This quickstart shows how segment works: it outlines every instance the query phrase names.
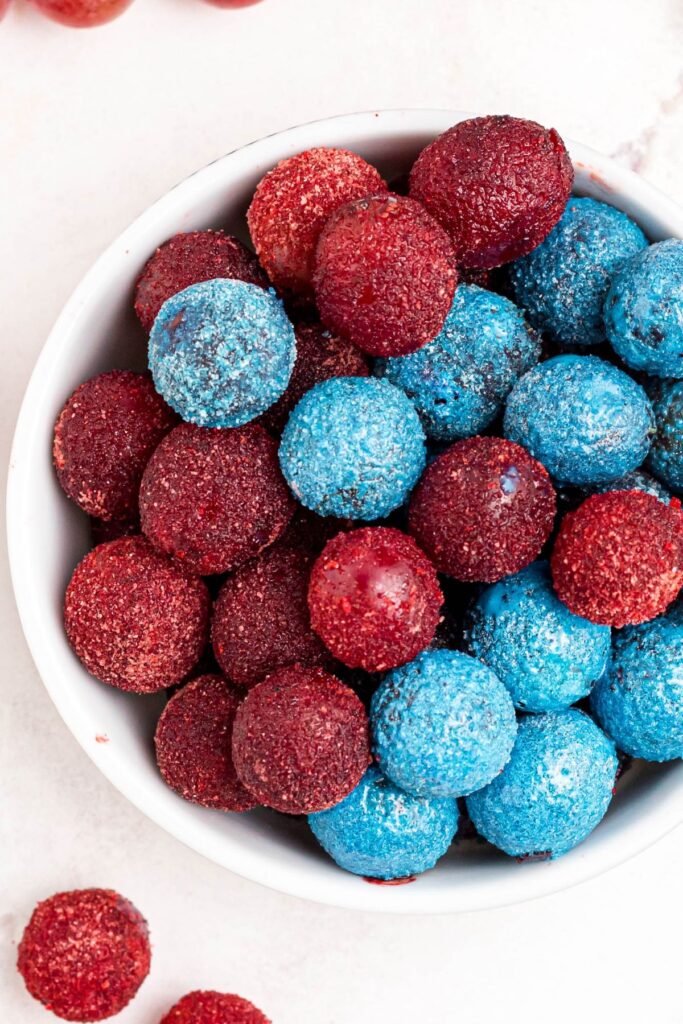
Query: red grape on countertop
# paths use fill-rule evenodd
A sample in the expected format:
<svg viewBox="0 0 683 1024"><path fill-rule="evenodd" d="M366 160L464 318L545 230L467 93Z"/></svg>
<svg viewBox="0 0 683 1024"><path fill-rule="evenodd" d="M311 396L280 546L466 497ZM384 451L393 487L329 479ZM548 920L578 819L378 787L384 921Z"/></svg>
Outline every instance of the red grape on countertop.
<svg viewBox="0 0 683 1024"><path fill-rule="evenodd" d="M71 1021L94 1022L118 1014L133 998L149 972L151 955L147 923L137 909L126 899L114 891L94 888L57 893L36 906L19 944L17 966L30 994L58 1017Z"/></svg>
<svg viewBox="0 0 683 1024"><path fill-rule="evenodd" d="M130 6L133 0L32 0L39 10L53 20L70 27L95 27L106 23L116 18Z"/></svg>
<svg viewBox="0 0 683 1024"><path fill-rule="evenodd" d="M162 1019L161 1024L271 1024L262 1012L249 1001L237 995L220 993L212 991L193 991L182 997L168 1012Z"/></svg>

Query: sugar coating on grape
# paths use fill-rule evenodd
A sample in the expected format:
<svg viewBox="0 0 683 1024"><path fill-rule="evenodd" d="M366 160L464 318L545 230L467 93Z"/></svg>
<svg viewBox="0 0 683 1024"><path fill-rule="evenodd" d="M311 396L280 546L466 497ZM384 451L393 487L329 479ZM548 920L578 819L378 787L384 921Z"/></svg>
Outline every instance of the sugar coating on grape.
<svg viewBox="0 0 683 1024"><path fill-rule="evenodd" d="M439 621L443 599L435 569L411 537L394 528L369 527L340 534L329 542L313 566L308 593L308 599L313 627L337 659L349 667L374 672L385 671L412 659L432 641Z"/></svg>
<svg viewBox="0 0 683 1024"><path fill-rule="evenodd" d="M666 505L654 496L640 491L615 491L591 496L563 519L552 553L551 564L554 585L560 599L576 614L595 622L617 627L644 622L664 612L677 596L683 582L683 516L679 503Z"/></svg>
<svg viewBox="0 0 683 1024"><path fill-rule="evenodd" d="M375 520L386 516L404 502L422 473L425 463L424 432L415 408L402 391L386 381L370 378L336 378L317 385L304 395L293 411L282 435L279 456L283 473L295 496L303 505L321 515L355 519Z"/></svg>
<svg viewBox="0 0 683 1024"><path fill-rule="evenodd" d="M164 781L185 799L202 806L224 811L239 812L255 807L255 801L239 781L232 762L231 747L234 718L241 698L239 691L219 675L202 675L183 686L168 702L158 722L155 734L155 748L157 764Z"/></svg>
<svg viewBox="0 0 683 1024"><path fill-rule="evenodd" d="M413 661L389 672L372 697L370 716L374 755L383 773L400 788L416 796L460 797L484 786L498 774L509 759L517 729L513 702L504 685L491 669L476 659L457 651L442 649L425 651Z"/></svg>
<svg viewBox="0 0 683 1024"><path fill-rule="evenodd" d="M307 600L309 580L314 557L301 543L291 543L285 538L256 558L238 568L223 584L215 605L212 623L212 642L216 658L230 680L242 686L253 686L276 670L295 663L308 666L328 664L331 660L330 654L312 627Z"/></svg>
<svg viewBox="0 0 683 1024"><path fill-rule="evenodd" d="M294 511L294 504L278 466L276 443L262 427L252 424L234 430L211 430L182 423L166 436L153 455L144 473L140 491L141 522L144 533L159 550L173 556L190 570L204 576L227 572L260 553L284 532Z"/></svg>
<svg viewBox="0 0 683 1024"><path fill-rule="evenodd" d="M287 388L280 398L258 420L273 434L281 433L293 409L306 392L318 383L334 377L364 377L370 374L370 359L346 339L332 333L318 323L300 323L295 328L297 352L294 367Z"/></svg>
<svg viewBox="0 0 683 1024"><path fill-rule="evenodd" d="M557 858L584 840L602 820L611 800L617 772L617 756L613 743L587 715L575 709L521 717L511 758L501 773L487 786L467 798L467 810L478 832L485 838L511 856L519 858Z"/></svg>
<svg viewBox="0 0 683 1024"><path fill-rule="evenodd" d="M605 304L604 313L607 338L618 355L632 369L665 378L683 378L683 241L673 238L652 245L623 264L613 279Z"/></svg>
<svg viewBox="0 0 683 1024"><path fill-rule="evenodd" d="M145 265L136 283L135 300L135 311L145 331L149 333L162 305L173 295L196 283L217 278L235 279L263 287L268 287L268 280L254 255L237 239L220 230L203 230L176 234L159 247Z"/></svg>
<svg viewBox="0 0 683 1024"><path fill-rule="evenodd" d="M106 521L132 519L137 512L139 484L147 461L162 438L177 422L177 417L156 392L149 376L128 371L115 370L98 375L81 384L66 402L54 426L53 459L59 481L67 496L90 515Z"/></svg>
<svg viewBox="0 0 683 1024"><path fill-rule="evenodd" d="M382 194L358 200L341 207L330 217L321 233L316 251L314 277L315 298L323 322L333 330L347 337L359 348L373 356L396 356L415 351L435 338L443 326L451 304L457 282L455 254L447 234L419 204L408 198Z"/></svg>
<svg viewBox="0 0 683 1024"><path fill-rule="evenodd" d="M182 997L163 1017L160 1024L272 1024L264 1014L249 1001L237 995L220 993L213 991L193 991Z"/></svg>
<svg viewBox="0 0 683 1024"><path fill-rule="evenodd" d="M37 904L19 942L17 966L29 993L57 1016L65 1020L88 1022L103 1020L119 1013L133 998L149 973L151 953L147 923L132 903L114 891L101 889L84 889L58 893Z"/></svg>
<svg viewBox="0 0 683 1024"><path fill-rule="evenodd" d="M282 304L272 291L234 279L215 279L194 284L169 298L162 307L152 327L149 342L149 363L156 389L184 420L203 426L220 428L240 426L254 419L275 403L287 388L295 361L296 345L294 331Z"/></svg>
<svg viewBox="0 0 683 1024"><path fill-rule="evenodd" d="M517 382L508 396L504 419L505 436L522 445L544 465L553 478L560 482L581 485L598 484L619 478L640 466L647 455L654 434L655 426L651 404L643 388L619 368L595 356L562 354L537 365Z"/></svg>
<svg viewBox="0 0 683 1024"><path fill-rule="evenodd" d="M561 217L570 195L573 179L573 168L563 141L554 129L549 130L534 122L509 116L488 116L463 121L446 131L423 150L413 166L410 176L410 195L421 203L448 230L456 249L458 263L464 267L486 269L495 267L524 255L540 244Z"/></svg>
<svg viewBox="0 0 683 1024"><path fill-rule="evenodd" d="M574 615L559 599L553 589L549 566L546 562L537 562L483 590L477 597L470 612L466 640L467 650L490 667L507 687L517 708L530 712L562 710L589 694L593 685L605 669L611 651L611 632L608 626L599 625Z"/></svg>
<svg viewBox="0 0 683 1024"><path fill-rule="evenodd" d="M683 381L662 381L654 397L653 405L656 427L656 433L648 457L647 466L658 479L677 493L683 492Z"/></svg>
<svg viewBox="0 0 683 1024"><path fill-rule="evenodd" d="M622 751L630 756L661 762L683 757L683 621L678 607L667 615L647 623L626 628L615 635L613 653L607 673L598 681L591 697L591 709L600 725Z"/></svg>
<svg viewBox="0 0 683 1024"><path fill-rule="evenodd" d="M89 672L102 681L125 691L151 693L179 682L196 664L205 647L208 633L209 595L203 580L188 574L182 566L155 550L143 536L123 538L99 545L87 554L76 567L67 588L64 603L64 622L67 638L74 652Z"/></svg>
<svg viewBox="0 0 683 1024"><path fill-rule="evenodd" d="M323 810L339 802L356 786L370 762L367 715L361 702L354 692L333 675L321 669L292 666L278 671L250 690L237 712L233 733L233 758L240 780L258 801L283 813L302 814Z"/></svg>
<svg viewBox="0 0 683 1024"><path fill-rule="evenodd" d="M478 433L490 425L502 408L504 401L516 380L536 363L540 356L540 339L526 323L522 312L510 300L473 285L459 284L443 327L435 339L414 353L381 361L375 371L402 389L415 404L428 436L437 440L452 441Z"/></svg>
<svg viewBox="0 0 683 1024"><path fill-rule="evenodd" d="M517 444L496 437L474 437L454 443L428 467L412 495L409 510L409 529L439 571L463 581L493 582L522 568L538 556L552 529L556 507L555 491L545 468Z"/></svg>
<svg viewBox="0 0 683 1024"><path fill-rule="evenodd" d="M458 809L455 799L413 796L401 790L382 775L377 767L371 766L351 793L333 808L308 816L309 825L319 843L341 868L358 875L385 880L408 878L430 869L447 851L454 837L458 822Z"/></svg>
<svg viewBox="0 0 683 1024"><path fill-rule="evenodd" d="M80 28L95 27L106 23L116 18L130 6L133 0L32 0L41 12L55 21L67 26Z"/></svg>
<svg viewBox="0 0 683 1024"><path fill-rule="evenodd" d="M262 178L256 189L247 213L247 220L252 240L260 261L271 280L278 288L312 297L312 280L314 253L321 230L329 217L341 205L370 194L383 192L386 186L378 171L356 154L344 149L320 147L304 151L282 161Z"/></svg>
<svg viewBox="0 0 683 1024"><path fill-rule="evenodd" d="M532 324L545 331L556 341L565 345L597 345L605 339L603 305L613 277L625 260L647 247L647 239L639 227L622 211L589 197L573 197L569 202L560 220L547 237L537 248L511 265L510 276L516 300L525 309Z"/></svg>

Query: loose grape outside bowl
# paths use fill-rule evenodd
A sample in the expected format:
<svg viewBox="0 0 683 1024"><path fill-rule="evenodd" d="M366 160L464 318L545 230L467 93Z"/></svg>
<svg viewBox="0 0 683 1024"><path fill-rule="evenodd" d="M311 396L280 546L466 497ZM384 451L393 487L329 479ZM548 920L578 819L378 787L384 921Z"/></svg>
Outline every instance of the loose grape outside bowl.
<svg viewBox="0 0 683 1024"><path fill-rule="evenodd" d="M288 894L353 909L414 913L452 912L495 907L531 899L584 881L635 855L672 829L683 818L683 764L634 765L622 780L606 817L584 844L557 860L519 864L485 844L458 842L437 867L408 885L378 886L340 870L318 846L302 820L259 810L240 815L207 810L181 800L161 779L155 763L152 738L165 695L146 697L123 693L91 678L70 650L62 626L63 593L74 566L89 547L88 519L64 497L52 468L51 449L54 421L66 398L80 382L102 370L145 366L145 339L134 317L132 297L137 274L156 247L177 232L220 226L247 241L245 211L256 183L278 160L313 146L339 146L356 150L390 179L407 170L421 148L453 123L471 115L454 111L398 111L351 114L294 128L236 150L188 178L142 214L93 265L65 307L47 341L31 377L16 428L8 485L8 527L10 562L16 598L26 638L45 686L68 727L101 771L141 811L187 845L234 872ZM583 146L569 144L576 172L575 191L610 203L631 215L652 240L683 235L683 210L637 176Z"/></svg>

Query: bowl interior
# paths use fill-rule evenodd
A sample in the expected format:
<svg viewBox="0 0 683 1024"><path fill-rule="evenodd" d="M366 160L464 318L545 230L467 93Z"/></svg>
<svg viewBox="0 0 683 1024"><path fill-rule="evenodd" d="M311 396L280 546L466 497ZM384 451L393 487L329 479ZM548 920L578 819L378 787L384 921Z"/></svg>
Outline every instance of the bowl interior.
<svg viewBox="0 0 683 1024"><path fill-rule="evenodd" d="M166 788L155 769L152 746L153 728L165 698L128 696L90 678L69 650L62 629L62 596L74 565L90 546L87 518L68 502L56 482L51 463L52 427L61 406L76 385L97 372L116 367L142 368L145 364L145 338L131 310L135 278L155 247L176 232L219 226L247 240L244 212L257 181L277 160L310 146L331 145L353 148L374 164L390 179L407 170L421 146L465 115L450 111L389 111L345 116L295 128L240 149L193 175L145 212L98 260L67 304L47 342L30 381L17 426L8 487L9 550L16 597L28 643L43 680L67 725L101 770L133 803L183 842L233 871L282 891L323 902L368 910L439 912L503 905L560 889L605 870L656 840L679 820L683 790L683 765L636 765L624 776L606 819L583 845L556 862L518 864L480 844L459 844L431 871L409 886L378 887L339 870L318 848L303 821L260 811L229 816L191 806ZM652 240L683 234L683 211L636 176L579 145L570 146L577 173L576 191L609 202L634 216Z"/></svg>

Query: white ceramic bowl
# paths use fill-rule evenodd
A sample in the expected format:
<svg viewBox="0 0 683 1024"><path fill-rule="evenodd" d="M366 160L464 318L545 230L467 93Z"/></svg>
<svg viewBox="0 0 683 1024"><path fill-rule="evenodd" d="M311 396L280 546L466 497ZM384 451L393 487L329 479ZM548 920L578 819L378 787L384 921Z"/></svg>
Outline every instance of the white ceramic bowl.
<svg viewBox="0 0 683 1024"><path fill-rule="evenodd" d="M634 767L625 777L607 817L583 845L557 861L521 865L481 846L456 848L433 870L408 886L378 887L338 869L316 845L303 822L260 811L229 816L185 803L163 784L154 764L151 736L164 698L126 695L91 679L70 651L62 629L62 595L74 566L90 545L87 518L67 501L57 483L51 464L52 429L57 413L75 386L93 374L114 367L143 366L144 340L132 312L133 287L138 272L157 245L178 231L221 226L245 238L244 212L258 179L280 159L312 146L343 146L358 151L389 177L407 170L420 148L465 114L448 111L392 111L353 114L305 125L268 137L230 154L193 175L144 212L96 262L68 302L47 341L30 380L17 425L8 486L9 549L15 593L25 634L38 670L63 719L97 766L138 808L184 843L233 871L281 891L322 902L360 909L400 912L448 912L503 905L536 897L595 876L653 843L682 819L683 764ZM578 192L605 200L632 215L652 239L683 235L683 210L638 177L584 147L571 144Z"/></svg>

